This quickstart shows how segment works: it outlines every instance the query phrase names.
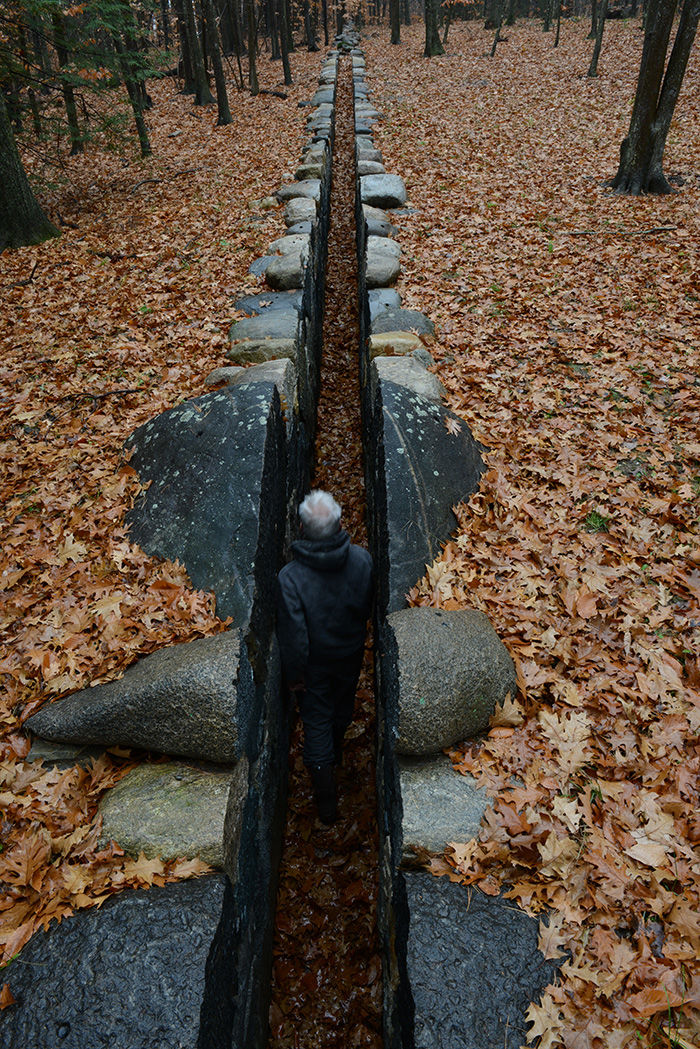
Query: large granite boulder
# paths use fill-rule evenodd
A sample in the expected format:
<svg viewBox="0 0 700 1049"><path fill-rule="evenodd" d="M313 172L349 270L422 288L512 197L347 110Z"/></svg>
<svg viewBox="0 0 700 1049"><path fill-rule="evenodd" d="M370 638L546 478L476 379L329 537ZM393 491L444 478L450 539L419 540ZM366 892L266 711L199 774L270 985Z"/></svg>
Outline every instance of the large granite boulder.
<svg viewBox="0 0 700 1049"><path fill-rule="evenodd" d="M274 256L268 262L265 269L265 278L270 287L279 291L302 288L304 283L307 255L305 251L301 250L296 252L290 252Z"/></svg>
<svg viewBox="0 0 700 1049"><path fill-rule="evenodd" d="M441 546L455 529L456 521L452 507L467 498L477 489L484 466L477 444L464 421L431 401L389 381L377 383L372 416L370 442L374 482L371 494L371 514L373 521L373 554L378 572L378 594L380 611L393 611L404 606L406 594L424 574L426 567L441 553Z"/></svg>
<svg viewBox="0 0 700 1049"><path fill-rule="evenodd" d="M314 222L316 218L318 205L315 200L303 197L300 197L291 199L286 205L284 211L284 219L285 223L288 227L305 221Z"/></svg>
<svg viewBox="0 0 700 1049"><path fill-rule="evenodd" d="M239 340L269 338L295 339L297 335L299 326L299 312L293 305L288 309L279 308L266 310L252 317L246 317L233 323L229 332L229 338L232 343Z"/></svg>
<svg viewBox="0 0 700 1049"><path fill-rule="evenodd" d="M216 368L205 378L205 384L212 386L224 383L229 384L273 382L278 390L283 411L289 425L289 417L296 404L296 369L291 359L285 358L269 360L246 368L238 366Z"/></svg>
<svg viewBox="0 0 700 1049"><path fill-rule="evenodd" d="M425 850L432 853L441 854L449 842L466 842L477 836L488 801L485 790L476 786L473 776L462 775L455 771L449 758L442 754L429 758L400 758L399 772L402 808L402 846L404 859L408 862L415 858L415 853Z"/></svg>
<svg viewBox="0 0 700 1049"><path fill-rule="evenodd" d="M370 315L373 320L379 312L380 313L390 309L399 309L401 306L401 299L399 293L394 289L387 288L369 289L368 295Z"/></svg>
<svg viewBox="0 0 700 1049"><path fill-rule="evenodd" d="M295 338L271 338L260 337L235 341L226 352L227 358L235 364L240 366L248 364L256 365L285 358L296 360L298 344Z"/></svg>
<svg viewBox="0 0 700 1049"><path fill-rule="evenodd" d="M250 673L238 632L228 631L218 635L160 649L129 667L121 679L79 691L47 705L27 720L25 725L32 734L54 741L109 746L119 745L221 763L236 763L241 753L239 741L239 690L250 691Z"/></svg>
<svg viewBox="0 0 700 1049"><path fill-rule="evenodd" d="M103 846L113 839L126 852L137 857L143 852L147 858L158 856L165 860L196 857L218 869L224 868L224 824L230 791L234 790L240 798L248 794L248 762L243 758L234 769L218 770L197 768L183 763L145 764L134 769L103 795L98 808L103 822L100 842Z"/></svg>
<svg viewBox="0 0 700 1049"><path fill-rule="evenodd" d="M303 197L317 201L320 199L320 179L310 179L302 182L296 182L281 187L276 193L277 199L285 202L295 198Z"/></svg>
<svg viewBox="0 0 700 1049"><path fill-rule="evenodd" d="M393 208L402 206L407 200L405 185L401 176L390 174L363 175L360 179L361 199L363 203L367 203L380 208Z"/></svg>
<svg viewBox="0 0 700 1049"><path fill-rule="evenodd" d="M537 948L538 920L517 909L511 901L470 891L465 887L421 871L405 874L405 893L410 917L406 955L406 970L415 1009L411 1042L418 1049L490 1049L525 1045L528 1038L527 1009L532 1001L537 1001L545 987L555 979L559 963L545 960Z"/></svg>
<svg viewBox="0 0 700 1049"><path fill-rule="evenodd" d="M145 890L130 889L112 897L100 907L81 912L36 934L22 951L21 959L4 972L17 1003L2 1013L0 1042L5 1049L193 1049L199 1042L200 1023L205 1027L215 1002L208 1002L207 987L210 977L207 966L220 918L228 881L223 873Z"/></svg>
<svg viewBox="0 0 700 1049"><path fill-rule="evenodd" d="M273 382L228 386L170 409L137 429L127 443L133 452L131 460L143 483L151 482L128 515L132 539L150 554L184 562L194 586L215 591L217 613L222 617L232 616L237 627L249 623L256 597L257 620L254 627L267 637L271 633L276 574L281 561L285 513L286 471L286 433L277 390Z"/></svg>
<svg viewBox="0 0 700 1049"><path fill-rule="evenodd" d="M421 334L434 334L435 328L433 323L425 314L416 310L390 308L377 313L372 319L372 333L381 333L403 331L409 331Z"/></svg>
<svg viewBox="0 0 700 1049"><path fill-rule="evenodd" d="M385 172L384 165L380 162L373 160L368 160L360 158L357 162L357 172L358 176L363 176L373 174L380 174Z"/></svg>
<svg viewBox="0 0 700 1049"><path fill-rule="evenodd" d="M395 745L397 753L416 756L429 755L488 730L490 717L508 694L514 696L517 689L515 668L511 657L484 614L476 610L446 610L419 607L403 609L389 615L387 623L395 638L398 676L398 734Z"/></svg>
<svg viewBox="0 0 700 1049"><path fill-rule="evenodd" d="M400 273L400 259L401 249L396 242L385 237L372 235L367 237L366 252L366 284L368 288L385 287L395 283Z"/></svg>

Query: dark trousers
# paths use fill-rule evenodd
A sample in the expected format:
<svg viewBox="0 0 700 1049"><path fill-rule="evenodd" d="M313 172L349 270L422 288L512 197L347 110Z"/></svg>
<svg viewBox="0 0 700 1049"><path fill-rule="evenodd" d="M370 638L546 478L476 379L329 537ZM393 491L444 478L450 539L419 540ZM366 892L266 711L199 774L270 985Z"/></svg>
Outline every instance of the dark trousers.
<svg viewBox="0 0 700 1049"><path fill-rule="evenodd" d="M334 736L341 738L353 718L355 697L363 656L363 650L347 659L321 665L308 665L306 676L306 687L299 700L300 711L304 728L303 762L307 767L330 765L334 760Z"/></svg>

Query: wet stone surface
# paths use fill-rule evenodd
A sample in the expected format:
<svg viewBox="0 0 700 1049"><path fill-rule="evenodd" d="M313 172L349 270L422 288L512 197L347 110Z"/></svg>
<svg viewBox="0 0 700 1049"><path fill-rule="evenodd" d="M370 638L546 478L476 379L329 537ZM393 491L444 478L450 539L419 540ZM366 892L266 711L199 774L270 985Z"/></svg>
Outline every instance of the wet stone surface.
<svg viewBox="0 0 700 1049"><path fill-rule="evenodd" d="M88 910L38 933L23 950L19 962L11 966L12 990L18 1003L3 1014L0 1029L0 1045L14 1049L194 1049L198 1036L207 956L219 922L226 879L222 874L145 890L130 890L109 900L99 909Z"/></svg>
<svg viewBox="0 0 700 1049"><path fill-rule="evenodd" d="M493 1049L500 1046L516 1047L525 1044L528 1026L525 1017L527 1007L553 979L558 966L544 959L537 949L538 922L507 901L479 893L424 872L405 874L410 918L407 953L408 972L415 1004L415 1049Z"/></svg>

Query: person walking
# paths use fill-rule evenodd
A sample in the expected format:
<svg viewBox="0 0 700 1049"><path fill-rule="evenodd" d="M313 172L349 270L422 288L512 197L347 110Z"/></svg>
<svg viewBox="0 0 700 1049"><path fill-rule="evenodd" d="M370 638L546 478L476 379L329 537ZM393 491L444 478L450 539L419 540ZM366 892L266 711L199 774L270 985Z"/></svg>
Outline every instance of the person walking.
<svg viewBox="0 0 700 1049"><path fill-rule="evenodd" d="M329 492L314 489L300 504L301 539L291 544L293 560L283 567L278 576L277 631L283 670L290 691L298 700L304 731L303 760L310 773L319 819L330 825L338 818L334 766L341 763L344 735L353 718L355 696L363 655L367 624L371 610L373 591L373 569L371 556L365 549L352 543L340 524L341 508Z"/></svg>

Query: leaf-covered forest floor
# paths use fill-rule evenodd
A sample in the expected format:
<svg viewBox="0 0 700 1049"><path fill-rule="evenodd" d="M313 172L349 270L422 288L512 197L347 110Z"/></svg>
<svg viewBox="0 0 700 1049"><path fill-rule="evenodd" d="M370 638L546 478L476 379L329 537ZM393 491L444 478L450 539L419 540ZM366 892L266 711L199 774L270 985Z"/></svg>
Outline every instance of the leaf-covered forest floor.
<svg viewBox="0 0 700 1049"><path fill-rule="evenodd" d="M694 51L667 148L666 172L684 180L673 197L632 199L613 196L601 183L616 172L619 145L628 127L642 37L636 24L607 22L598 79L585 78L590 55L587 26L563 23L560 47L535 24L507 28L494 60L488 57L492 36L473 24L451 28L447 55L428 62L420 57L422 34L415 26L399 48L387 48L383 36L370 32L365 44L369 82L385 118L376 134L388 168L404 176L413 213L400 219L405 303L428 311L440 328L435 351L450 403L488 449L481 491L460 511L457 535L411 595L413 603L483 609L517 661L521 693L500 714L488 739L453 750L454 765L487 786L492 799L478 843L454 845L432 868L492 894L501 890L531 913L553 915L541 924L541 948L563 962L560 979L528 1013L542 1049L700 1044L699 783L700 673L699 669L700 335L700 52ZM686 1041L670 1042L658 1022L669 1024Z"/></svg>
<svg viewBox="0 0 700 1049"><path fill-rule="evenodd" d="M400 48L388 47L388 29L370 28L363 40L373 97L387 116L375 133L388 169L404 176L414 212L400 218L403 304L427 311L440 327L434 350L451 404L489 450L481 491L460 514L460 531L412 595L415 602L483 608L517 661L521 689L485 742L453 751L454 764L486 784L494 797L479 843L455 846L433 869L495 893L501 887L532 913L554 912L541 940L545 954L563 958L562 979L531 1010L532 1034L545 1049L671 1045L658 1021L677 1025L686 1044L697 1045L700 998L698 900L698 637L700 441L698 427L700 118L698 49L691 59L667 151L666 171L685 180L675 197L626 199L604 190L628 124L642 37L635 23L608 22L597 80L585 79L591 48L585 24L563 22L560 48L533 23L508 28L494 60L487 57L492 37L476 24L452 26L446 56L422 59L422 26L403 30ZM165 81L152 87L158 104L148 116L155 156L145 163L99 150L66 162L73 182L44 198L52 217L71 222L60 240L0 257L3 300L2 441L3 672L0 855L3 958L11 958L41 922L99 902L125 885L155 882L184 873L96 849L95 810L100 792L128 768L129 757L111 756L88 772L28 766L20 722L43 701L117 673L137 656L165 644L221 629L207 596L192 592L181 568L145 559L129 542L121 522L138 486L120 451L126 434L147 418L202 389L202 379L222 358L234 293L260 287L246 267L281 230L281 215L254 204L291 175L304 140L304 111L294 105L312 92L320 57L298 52L289 99L234 97L232 127L216 130L214 110L196 110ZM265 87L279 83L279 66L263 71Z"/></svg>

